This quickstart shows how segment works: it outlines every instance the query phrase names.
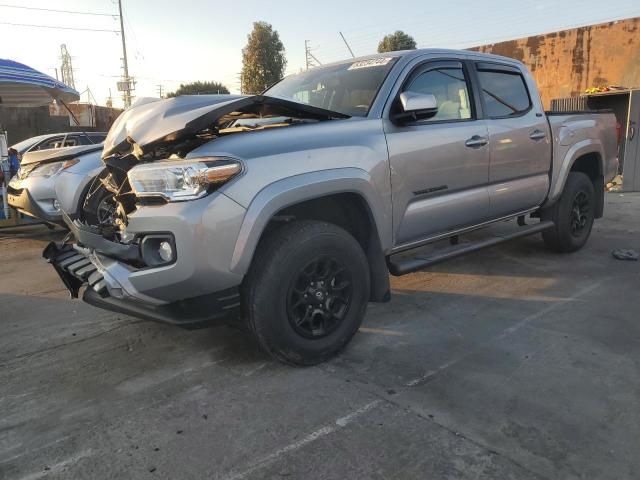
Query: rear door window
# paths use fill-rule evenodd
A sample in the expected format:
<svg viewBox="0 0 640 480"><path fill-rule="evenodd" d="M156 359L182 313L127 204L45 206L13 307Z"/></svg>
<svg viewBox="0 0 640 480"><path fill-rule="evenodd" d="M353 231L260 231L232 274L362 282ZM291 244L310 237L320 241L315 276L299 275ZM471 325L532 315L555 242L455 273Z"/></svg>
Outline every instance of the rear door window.
<svg viewBox="0 0 640 480"><path fill-rule="evenodd" d="M40 143L34 148L31 150L43 150L61 147L65 136L55 136L57 137L52 137Z"/></svg>
<svg viewBox="0 0 640 480"><path fill-rule="evenodd" d="M495 70L487 68L478 68L478 74L486 115L491 118L500 118L521 115L530 109L531 105L531 100L523 76L515 71L502 71L497 66Z"/></svg>
<svg viewBox="0 0 640 480"><path fill-rule="evenodd" d="M99 144L103 142L106 136L107 135L101 134L94 134L90 133L86 135L83 135L85 134L79 136L79 138L80 144L85 145Z"/></svg>
<svg viewBox="0 0 640 480"><path fill-rule="evenodd" d="M76 146L81 144L78 136L72 135L68 136L67 136L64 142L64 147Z"/></svg>

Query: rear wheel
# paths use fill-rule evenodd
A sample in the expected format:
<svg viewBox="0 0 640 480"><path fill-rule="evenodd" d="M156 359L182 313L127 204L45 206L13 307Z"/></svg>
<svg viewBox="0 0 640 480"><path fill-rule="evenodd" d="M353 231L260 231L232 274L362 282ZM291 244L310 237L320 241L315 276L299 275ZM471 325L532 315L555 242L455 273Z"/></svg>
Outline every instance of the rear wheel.
<svg viewBox="0 0 640 480"><path fill-rule="evenodd" d="M596 202L593 184L586 174L579 172L570 172L561 196L555 204L541 212L542 220L552 220L555 224L553 228L543 232L542 236L547 246L553 250L564 253L576 251L585 245L590 235L595 217Z"/></svg>
<svg viewBox="0 0 640 480"><path fill-rule="evenodd" d="M368 263L360 245L348 232L332 224L315 221L301 221L288 224L271 233L261 244L255 255L253 264L243 286L243 301L244 315L261 348L278 360L295 365L312 365L325 361L343 349L357 331L365 314L370 289Z"/></svg>

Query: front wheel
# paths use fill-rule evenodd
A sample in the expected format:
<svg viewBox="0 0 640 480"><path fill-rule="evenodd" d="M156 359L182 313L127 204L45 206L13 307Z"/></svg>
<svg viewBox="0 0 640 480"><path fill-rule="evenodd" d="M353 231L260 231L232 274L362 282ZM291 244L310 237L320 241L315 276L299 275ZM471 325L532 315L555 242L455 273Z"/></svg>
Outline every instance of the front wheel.
<svg viewBox="0 0 640 480"><path fill-rule="evenodd" d="M78 212L81 212L81 219L90 225L97 226L113 224L115 218L116 208L116 204L112 193L103 185L102 180L108 176L106 170L93 179L85 195L80 199L80 203L78 207Z"/></svg>
<svg viewBox="0 0 640 480"><path fill-rule="evenodd" d="M541 211L541 220L553 220L554 228L544 231L542 235L546 245L554 251L565 253L577 251L585 245L590 235L594 221L596 205L594 187L592 182L586 174L579 172L570 172L567 179L563 192L554 205Z"/></svg>
<svg viewBox="0 0 640 480"><path fill-rule="evenodd" d="M302 366L318 364L332 357L345 347L359 328L365 313L369 297L370 284L368 263L360 245L348 232L332 224L316 221L296 221L279 228L265 238L256 252L253 263L243 285L243 310L249 326L263 350L275 358L286 363Z"/></svg>

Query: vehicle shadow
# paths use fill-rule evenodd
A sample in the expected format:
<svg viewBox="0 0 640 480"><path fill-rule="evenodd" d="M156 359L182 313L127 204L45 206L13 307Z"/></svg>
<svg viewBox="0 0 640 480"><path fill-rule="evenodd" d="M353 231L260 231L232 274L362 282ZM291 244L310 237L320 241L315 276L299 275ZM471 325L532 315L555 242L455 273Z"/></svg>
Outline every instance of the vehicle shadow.
<svg viewBox="0 0 640 480"><path fill-rule="evenodd" d="M13 227L4 227L0 228L0 240L21 239L46 240L61 240L69 231L61 227L52 225L48 226L44 224L35 224L31 225L27 224Z"/></svg>

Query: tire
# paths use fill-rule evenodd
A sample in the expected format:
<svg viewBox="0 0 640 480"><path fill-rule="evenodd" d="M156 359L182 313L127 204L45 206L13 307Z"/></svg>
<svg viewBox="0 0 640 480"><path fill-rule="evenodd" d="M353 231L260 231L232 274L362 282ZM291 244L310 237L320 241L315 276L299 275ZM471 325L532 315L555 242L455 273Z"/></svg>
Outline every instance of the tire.
<svg viewBox="0 0 640 480"><path fill-rule="evenodd" d="M330 223L304 220L292 222L270 233L260 244L242 288L243 313L250 330L263 350L279 361L296 366L306 366L318 364L334 356L346 346L359 328L365 314L370 292L369 267L364 252L358 243L348 232Z"/></svg>
<svg viewBox="0 0 640 480"><path fill-rule="evenodd" d="M116 205L113 199L113 194L106 189L99 181L108 174L104 172L92 180L85 194L81 196L77 211L81 213L81 219L90 225L96 226L105 224L112 223L115 212Z"/></svg>
<svg viewBox="0 0 640 480"><path fill-rule="evenodd" d="M586 174L579 172L570 172L561 196L555 204L541 212L541 220L552 220L555 224L553 228L542 232L544 243L551 249L557 252L566 253L577 251L585 245L590 235L595 217L596 203L594 188L593 184Z"/></svg>

